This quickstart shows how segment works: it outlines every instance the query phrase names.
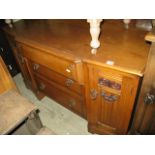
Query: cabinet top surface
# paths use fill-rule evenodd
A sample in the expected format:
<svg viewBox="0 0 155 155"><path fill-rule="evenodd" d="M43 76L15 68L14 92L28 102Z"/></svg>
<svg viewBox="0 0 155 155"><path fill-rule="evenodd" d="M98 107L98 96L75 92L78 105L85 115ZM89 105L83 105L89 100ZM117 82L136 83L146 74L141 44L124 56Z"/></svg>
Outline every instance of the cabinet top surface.
<svg viewBox="0 0 155 155"><path fill-rule="evenodd" d="M13 29L6 28L5 30L10 33L14 35L16 40L44 50L50 53L50 49L57 49L58 54L62 55L67 54L75 58L82 59L83 61L112 68L122 71L142 76L144 71L147 60L150 45L144 41L145 36L148 32L141 29L137 29L135 25L134 19L130 24L130 26L128 30L125 29L122 20L104 20L101 24L101 34L99 39L101 44L98 50L96 55L91 55L91 49L90 45L91 37L89 31L89 24L84 20L21 20L14 24ZM113 61L114 65L112 66L108 65L106 61Z"/></svg>

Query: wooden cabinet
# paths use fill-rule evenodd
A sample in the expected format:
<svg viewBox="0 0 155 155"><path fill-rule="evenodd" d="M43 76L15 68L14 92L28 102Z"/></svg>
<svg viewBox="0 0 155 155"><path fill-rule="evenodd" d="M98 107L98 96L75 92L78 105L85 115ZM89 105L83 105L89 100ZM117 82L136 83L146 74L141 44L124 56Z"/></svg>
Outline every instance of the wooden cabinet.
<svg viewBox="0 0 155 155"><path fill-rule="evenodd" d="M72 79L62 75L46 67L44 67L44 66L37 63L35 63L31 61L30 65L32 70L34 71L32 72L36 75L41 75L47 79L52 81L66 88L67 89L72 91L80 95L84 94L83 93L83 85L80 84L76 81Z"/></svg>
<svg viewBox="0 0 155 155"><path fill-rule="evenodd" d="M41 76L36 74L35 76L39 90L56 101L70 110L84 117L84 101L83 96L79 96L79 95L69 90L68 90L64 87L63 86L56 83L51 80L47 80L47 79Z"/></svg>
<svg viewBox="0 0 155 155"><path fill-rule="evenodd" d="M137 92L139 86L139 82L144 73L146 63L149 49L149 45L143 40L147 32L136 28L133 21L128 30L124 29L124 24L118 20L106 20L101 27L101 33L104 33L100 37L101 45L96 55L92 55L89 44L91 37L89 33L89 24L82 20L23 20L16 23L12 29L6 28L5 31L14 49L14 54L19 65L26 83L35 93L40 99L45 95L49 96L63 106L88 120L88 130L93 133L102 134L127 134L132 120L131 117L133 114ZM112 66L109 62L113 62Z"/></svg>
<svg viewBox="0 0 155 155"><path fill-rule="evenodd" d="M134 119L131 130L131 134L150 134L154 135L155 133L155 37L154 33L151 33L147 35L146 38L147 41L151 41L152 43L150 50L148 59L144 76L140 92L137 105Z"/></svg>
<svg viewBox="0 0 155 155"><path fill-rule="evenodd" d="M32 89L36 96L40 99L45 95L49 96L50 97L62 105L83 117L86 117L86 112L85 99L83 82L81 77L84 77L78 74L79 71L81 71L80 74L84 73L83 72L81 68L82 64L80 61L77 61L73 59L69 59L63 58L53 54L50 54L46 53L46 51L34 48L27 45L21 44L23 43L16 42L16 46L18 47L18 51L16 52L17 56L17 60L21 66L21 70L23 74L27 87Z"/></svg>
<svg viewBox="0 0 155 155"><path fill-rule="evenodd" d="M128 129L130 119L133 108L135 97L136 95L139 78L135 76L121 72L106 68L97 66L95 67L89 64L87 64L88 79L89 83L88 90L87 90L89 101L88 99L87 105L88 121L88 125L89 131L94 132L96 132L102 134L126 134Z"/></svg>

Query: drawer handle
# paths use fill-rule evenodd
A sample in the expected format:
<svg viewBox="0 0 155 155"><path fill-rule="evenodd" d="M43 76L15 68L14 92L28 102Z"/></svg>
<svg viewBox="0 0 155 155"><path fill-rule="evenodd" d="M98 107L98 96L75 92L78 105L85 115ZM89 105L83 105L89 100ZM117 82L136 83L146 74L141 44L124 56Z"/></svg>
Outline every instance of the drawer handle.
<svg viewBox="0 0 155 155"><path fill-rule="evenodd" d="M107 95L106 92L101 92L101 96L105 98L104 99L110 102L113 102L117 100L118 99L118 95L114 95L110 94L112 95Z"/></svg>
<svg viewBox="0 0 155 155"><path fill-rule="evenodd" d="M71 65L66 68L66 72L71 73L72 69L73 71L74 65L73 64Z"/></svg>
<svg viewBox="0 0 155 155"><path fill-rule="evenodd" d="M90 97L92 100L96 100L98 93L94 88L90 90Z"/></svg>
<svg viewBox="0 0 155 155"><path fill-rule="evenodd" d="M74 81L70 79L67 79L65 82L66 86L69 87L72 85L73 85Z"/></svg>
<svg viewBox="0 0 155 155"><path fill-rule="evenodd" d="M69 100L69 104L68 102L69 107L74 107L76 104L75 100Z"/></svg>
<svg viewBox="0 0 155 155"><path fill-rule="evenodd" d="M144 103L147 104L155 104L155 95L153 94L147 93L144 98Z"/></svg>
<svg viewBox="0 0 155 155"><path fill-rule="evenodd" d="M33 67L34 70L38 70L39 66L39 64L34 64Z"/></svg>
<svg viewBox="0 0 155 155"><path fill-rule="evenodd" d="M71 70L67 68L66 71L66 72L70 73L71 71Z"/></svg>
<svg viewBox="0 0 155 155"><path fill-rule="evenodd" d="M44 90L45 88L46 87L44 83L40 83L39 88L40 90Z"/></svg>

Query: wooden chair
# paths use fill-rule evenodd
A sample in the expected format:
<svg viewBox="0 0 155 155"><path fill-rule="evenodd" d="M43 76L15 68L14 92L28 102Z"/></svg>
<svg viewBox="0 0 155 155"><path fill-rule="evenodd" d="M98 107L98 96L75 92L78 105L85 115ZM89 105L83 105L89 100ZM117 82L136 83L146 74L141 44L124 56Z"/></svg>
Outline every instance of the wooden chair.
<svg viewBox="0 0 155 155"><path fill-rule="evenodd" d="M55 133L45 127L44 128L41 122L37 112L37 108L34 104L29 102L27 99L20 95L18 90L9 73L1 57L0 58L0 134L12 134L23 122L27 122L26 123L30 130L30 134L42 134L46 135L49 134L53 134Z"/></svg>
<svg viewBox="0 0 155 155"><path fill-rule="evenodd" d="M15 85L15 84L12 79L3 61L1 57L0 58L0 94L1 94L7 91L11 90L15 89L14 90L18 91L16 86Z"/></svg>

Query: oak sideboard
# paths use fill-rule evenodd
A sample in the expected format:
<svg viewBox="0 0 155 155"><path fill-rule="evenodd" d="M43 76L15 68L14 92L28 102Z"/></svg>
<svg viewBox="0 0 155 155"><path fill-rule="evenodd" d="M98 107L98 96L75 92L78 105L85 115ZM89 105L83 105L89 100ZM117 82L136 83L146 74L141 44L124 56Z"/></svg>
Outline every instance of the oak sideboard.
<svg viewBox="0 0 155 155"><path fill-rule="evenodd" d="M21 70L26 86L32 90L37 95L38 99L42 99L46 95L53 99L63 106L84 118L88 121L88 131L92 133L103 134L127 134L134 115L134 109L136 105L136 99L142 78L144 73L150 45L143 40L148 31L136 28L135 21L131 21L129 29L125 29L122 20L104 20L101 25L101 33L99 38L100 42L100 46L97 50L97 54L91 54L91 48L89 44L91 39L89 31L89 24L84 20L22 20L14 23L12 28L6 27L4 29L10 44L14 52L14 55Z"/></svg>

